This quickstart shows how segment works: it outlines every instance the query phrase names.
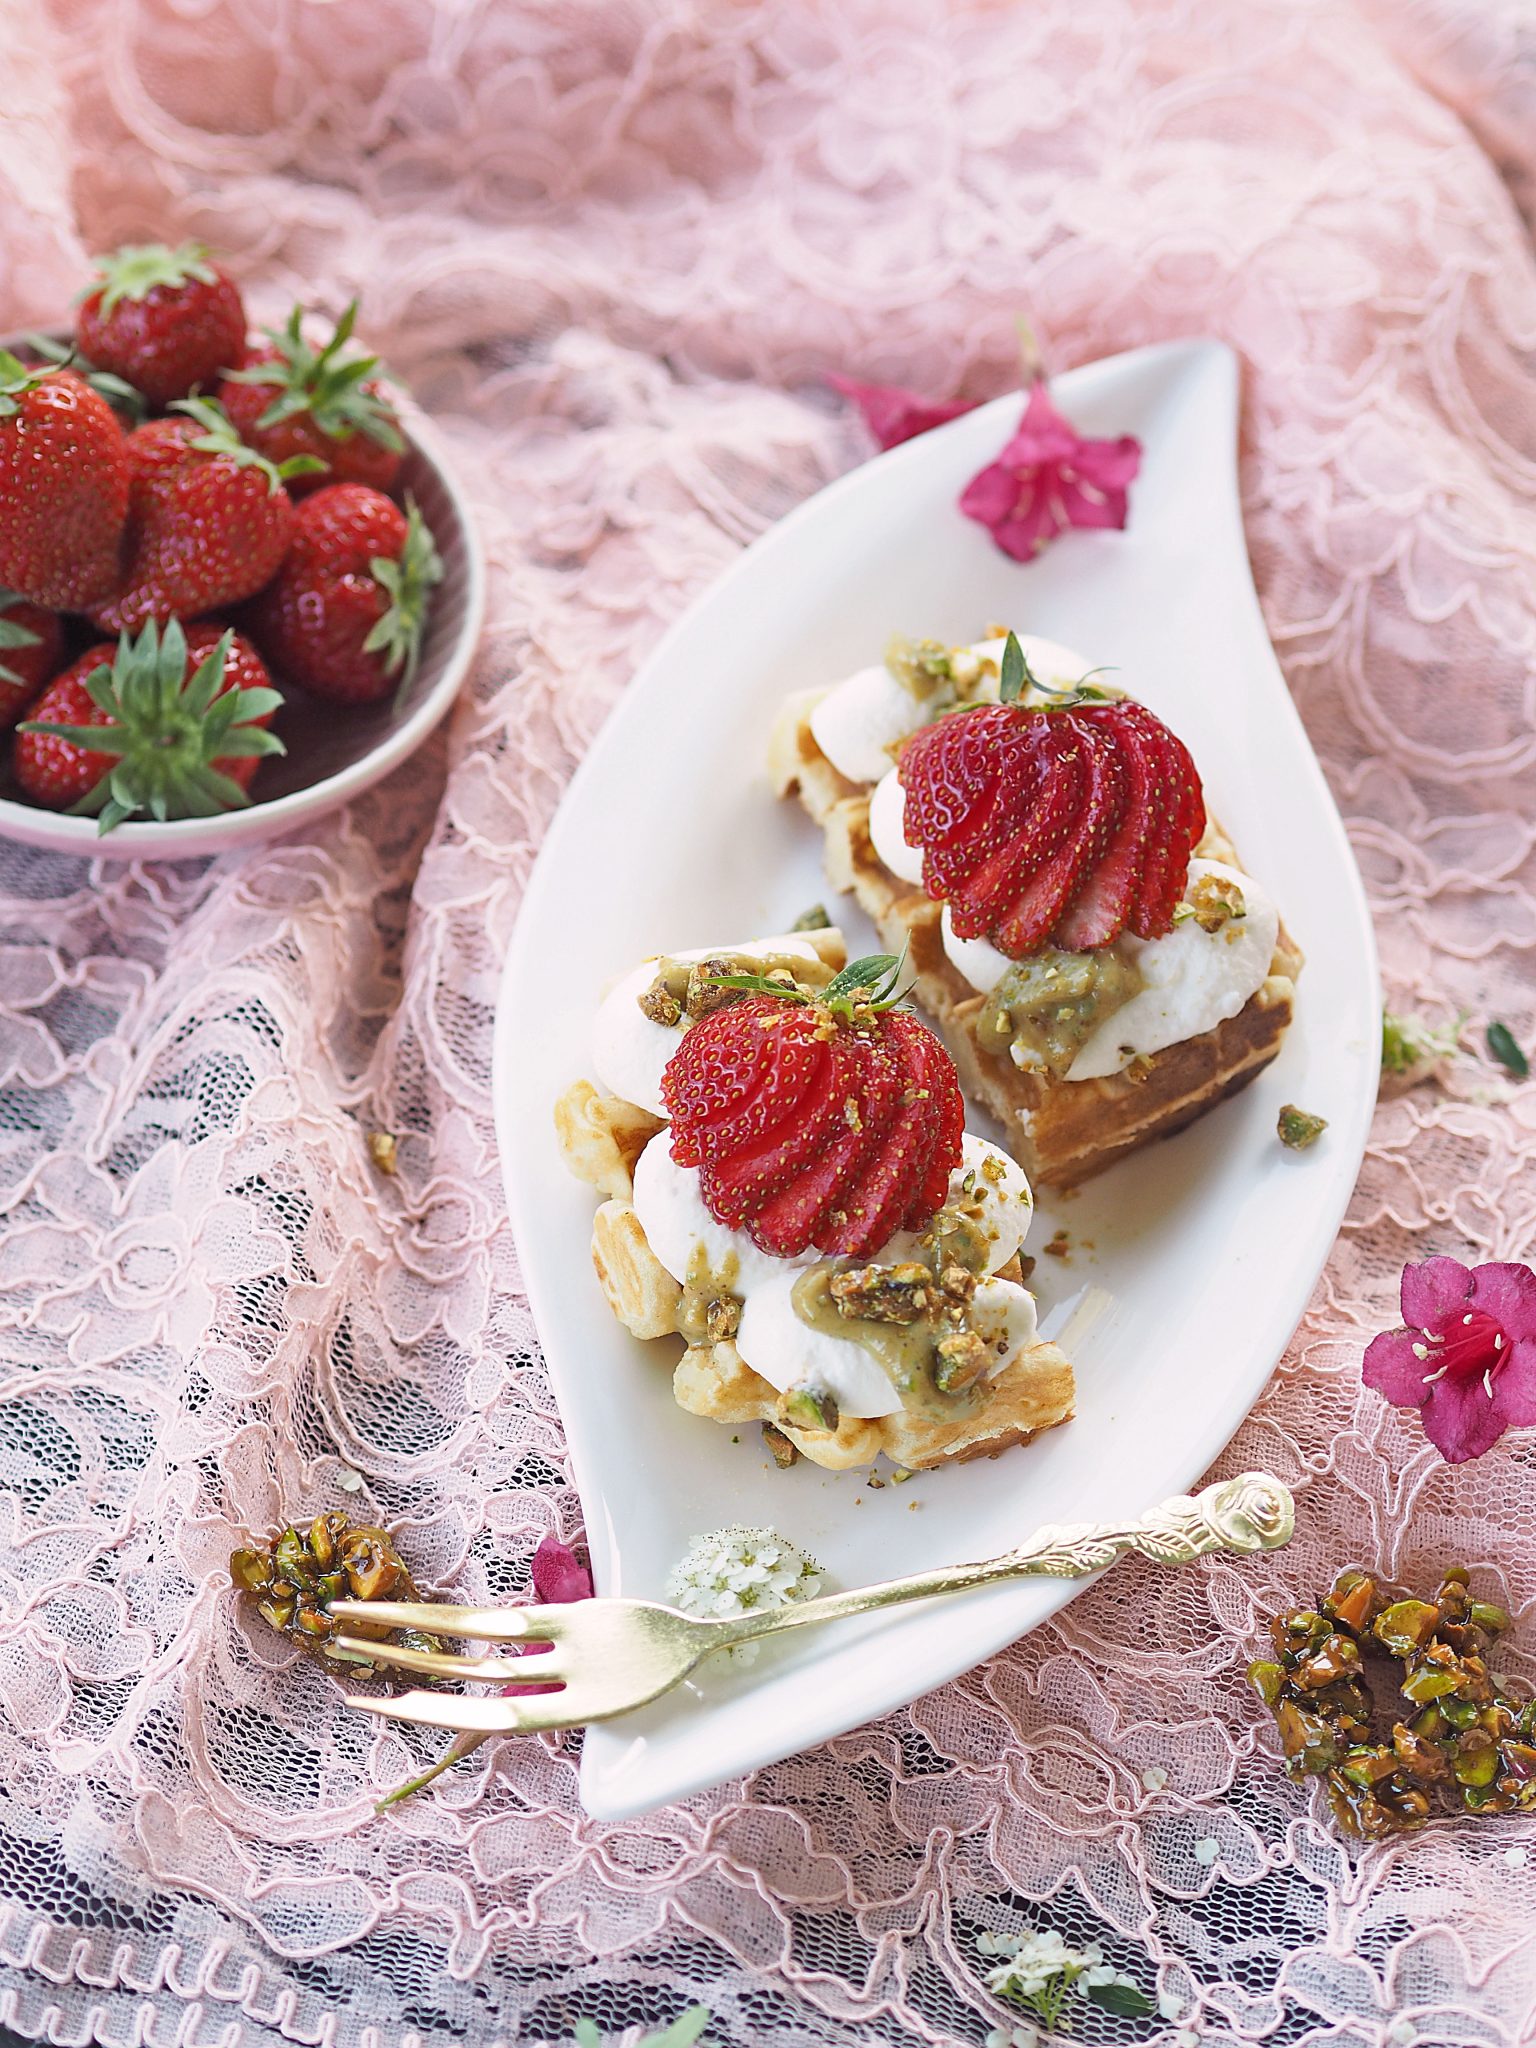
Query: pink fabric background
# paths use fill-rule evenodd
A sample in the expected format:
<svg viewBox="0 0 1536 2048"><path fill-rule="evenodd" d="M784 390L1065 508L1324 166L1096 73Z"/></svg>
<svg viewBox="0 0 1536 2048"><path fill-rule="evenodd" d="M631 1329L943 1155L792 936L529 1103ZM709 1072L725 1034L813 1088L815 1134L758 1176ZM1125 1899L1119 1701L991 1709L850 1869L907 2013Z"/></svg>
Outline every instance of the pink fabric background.
<svg viewBox="0 0 1536 2048"><path fill-rule="evenodd" d="M1222 334L1247 363L1244 489L1254 567L1278 650L1353 832L1397 1005L1465 1006L1533 1037L1536 442L1536 19L1527 0L1042 0L1014 6L521 0L12 0L0 73L0 324L54 317L81 278L81 250L148 233L203 236L231 256L267 316L300 291L334 310L362 289L367 330L453 439L496 566L484 655L446 736L380 792L305 838L212 866L92 867L0 848L0 1485L5 1519L0 1689L0 2022L63 2042L423 2044L563 2039L581 2009L616 2029L705 1999L720 2043L979 2042L1002 2015L981 1989L973 1936L1035 1912L1161 1987L1170 2015L1213 2043L1510 2043L1533 2038L1536 1866L1514 1821L1348 1854L1277 1771L1239 1674L1256 1614L1353 1558L1412 1575L1459 1553L1526 1614L1524 1670L1536 1645L1536 1444L1518 1441L1455 1473L1358 1382L1361 1340L1390 1317L1405 1254L1532 1252L1536 1093L1509 1098L1482 1066L1385 1104L1339 1250L1282 1368L1225 1462L1268 1464L1301 1492L1302 1536L1280 1559L1163 1580L1125 1568L1020 1647L882 1724L643 1823L597 1827L576 1806L573 1745L505 1742L428 1799L374 1822L369 1801L411 1758L235 1617L218 1575L235 1527L330 1503L349 1464L430 1580L493 1596L521 1589L536 1537L578 1523L502 1207L487 1088L495 976L533 852L574 761L664 624L765 525L865 452L816 381L826 367L974 396L1004 388L1023 309L1058 367L1164 335ZM401 1177L381 1183L363 1150L370 1125L401 1133Z"/></svg>

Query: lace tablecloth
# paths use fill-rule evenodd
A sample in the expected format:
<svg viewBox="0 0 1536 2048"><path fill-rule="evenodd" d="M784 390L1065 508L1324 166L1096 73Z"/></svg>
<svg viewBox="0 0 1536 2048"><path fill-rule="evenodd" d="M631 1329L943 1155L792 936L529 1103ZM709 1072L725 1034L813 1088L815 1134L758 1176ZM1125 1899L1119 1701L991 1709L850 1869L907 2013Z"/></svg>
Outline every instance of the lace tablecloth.
<svg viewBox="0 0 1536 2048"><path fill-rule="evenodd" d="M229 255L269 319L297 292L333 311L362 291L365 329L442 424L470 481L494 564L490 625L473 682L442 739L377 793L303 837L222 862L119 868L0 848L0 1320L4 1615L0 1647L0 2023L61 2042L420 2044L565 2041L581 2012L615 2032L706 2002L719 2044L978 2043L1006 2016L982 1988L979 1931L1055 1925L1161 1993L1158 2021L1082 2020L1088 2040L1504 2044L1533 2038L1536 1870L1514 1819L1349 1853L1279 1771L1241 1673L1258 1614L1354 1558L1411 1577L1459 1554L1519 1612L1536 1600L1536 1445L1518 1439L1455 1471L1358 1380L1362 1338L1391 1319L1404 1256L1530 1254L1536 1106L1476 1060L1385 1104L1338 1251L1280 1371L1224 1462L1268 1465L1300 1491L1303 1533L1279 1558L1166 1579L1126 1566L1013 1651L875 1726L643 1822L596 1826L577 1807L574 1741L507 1741L382 1821L370 1803L413 1754L341 1708L333 1685L238 1623L220 1575L234 1529L331 1504L347 1467L428 1580L495 1597L520 1591L537 1537L579 1525L501 1198L487 1081L497 970L533 853L575 760L662 627L763 527L866 452L819 379L828 368L978 397L1008 387L1024 310L1057 367L1168 335L1221 334L1247 366L1243 484L1252 556L1271 631L1368 877L1394 1006L1503 1017L1530 1042L1536 917L1536 266L1523 209L1536 193L1536 21L1527 0L1032 0L1026 5L717 0L43 0L7 11L0 81L0 326L53 317L80 283L82 251L127 238L201 236ZM398 1178L370 1167L367 1130L400 1135Z"/></svg>

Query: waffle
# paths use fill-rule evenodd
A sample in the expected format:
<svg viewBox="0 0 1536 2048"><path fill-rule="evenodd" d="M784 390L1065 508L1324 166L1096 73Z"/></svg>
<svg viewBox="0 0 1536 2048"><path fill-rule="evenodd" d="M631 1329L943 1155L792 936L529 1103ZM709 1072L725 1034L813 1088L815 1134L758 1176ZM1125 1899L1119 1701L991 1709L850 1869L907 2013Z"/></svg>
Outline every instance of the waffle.
<svg viewBox="0 0 1536 2048"><path fill-rule="evenodd" d="M965 1090L1003 1125L1006 1143L1035 1183L1058 1190L1075 1186L1140 1147L1178 1131L1250 1082L1276 1055L1293 1013L1294 982L1303 958L1282 927L1268 977L1239 1014L1205 1033L1143 1057L1119 1075L1074 1082L1020 1069L1010 1059L982 1049L975 1028L985 1001L956 970L942 947L940 905L889 872L874 851L868 831L869 791L842 776L820 749L810 727L810 713L821 692L809 691L787 699L770 742L769 771L776 794L796 796L825 833L825 867L832 886L852 893L892 954L906 951L918 999L940 1025ZM1235 851L1218 826L1211 825L1196 851L1202 856L1236 864Z"/></svg>
<svg viewBox="0 0 1536 2048"><path fill-rule="evenodd" d="M748 1366L731 1340L687 1346L674 1371L674 1396L686 1411L728 1425L771 1423L810 1461L833 1471L867 1466L883 1453L895 1464L915 1470L997 1454L1071 1418L1075 1386L1071 1365L1055 1344L1036 1341L992 1382L983 1412L948 1424L902 1411L882 1418L841 1418L835 1432L801 1430L782 1418L778 1391ZM634 1141L642 1111L581 1081L556 1106L557 1134L569 1169L608 1194L593 1220L592 1257L598 1280L617 1319L635 1336L648 1340L675 1336L682 1289L652 1252L630 1196L634 1165L648 1140L664 1128L651 1118L648 1136ZM1003 1278L1020 1278L1017 1259L1003 1269Z"/></svg>

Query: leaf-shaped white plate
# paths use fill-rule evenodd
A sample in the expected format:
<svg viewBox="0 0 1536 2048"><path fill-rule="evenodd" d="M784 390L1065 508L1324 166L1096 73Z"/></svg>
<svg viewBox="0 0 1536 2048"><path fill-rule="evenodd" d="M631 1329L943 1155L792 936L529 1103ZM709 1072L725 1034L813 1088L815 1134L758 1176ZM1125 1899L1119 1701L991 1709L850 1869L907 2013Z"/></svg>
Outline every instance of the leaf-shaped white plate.
<svg viewBox="0 0 1536 2048"><path fill-rule="evenodd" d="M1149 348L1061 376L1057 400L1084 432L1139 435L1145 452L1126 534L1071 533L1022 568L954 508L960 489L1012 431L1020 400L1008 397L856 469L757 542L670 632L633 683L570 787L531 880L501 989L495 1080L501 1149L519 1253L566 1427L600 1593L656 1597L693 1534L737 1522L769 1524L816 1556L839 1587L1005 1550L1042 1523L1127 1516L1193 1484L1232 1435L1281 1356L1327 1255L1356 1177L1378 1079L1379 995L1370 917L1345 835L1272 653L1251 584L1235 483L1237 362L1223 345L1196 341ZM1043 1309L1064 1313L1086 1285L1110 1296L1074 1337L1078 1417L1031 1447L871 1491L858 1476L773 1467L754 1427L732 1434L675 1408L669 1386L676 1344L640 1345L612 1321L588 1264L593 1194L565 1174L550 1125L553 1100L585 1067L588 1026L606 985L650 952L777 932L827 894L817 832L796 806L772 800L763 772L764 745L781 696L877 660L893 631L967 641L995 618L1078 647L1164 716L1192 747L1212 804L1307 955L1295 1023L1279 1059L1253 1086L1191 1129L1094 1181L1059 1217L1086 1252L1036 1267ZM727 1670L586 1735L583 1801L600 1818L636 1814L793 1753L915 1698L1017 1638L1070 1597L1072 1585L1029 1582L787 1639L745 1671ZM1328 1133L1305 1154L1279 1146L1275 1114L1289 1100L1329 1119ZM1038 1252L1059 1220L1043 1202L1029 1242ZM869 928L842 913L852 952L868 950Z"/></svg>

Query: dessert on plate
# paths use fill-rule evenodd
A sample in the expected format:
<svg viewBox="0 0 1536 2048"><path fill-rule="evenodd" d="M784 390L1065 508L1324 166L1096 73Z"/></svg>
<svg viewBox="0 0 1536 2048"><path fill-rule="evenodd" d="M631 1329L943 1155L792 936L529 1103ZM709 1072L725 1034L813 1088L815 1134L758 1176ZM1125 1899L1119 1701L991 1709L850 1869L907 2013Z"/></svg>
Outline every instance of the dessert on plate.
<svg viewBox="0 0 1536 2048"><path fill-rule="evenodd" d="M897 960L884 956L848 965L841 933L825 928L646 960L611 989L596 1017L591 1054L601 1087L579 1080L556 1104L556 1125L567 1165L606 1196L593 1222L593 1265L615 1315L636 1337L683 1339L673 1390L682 1408L731 1426L759 1420L814 1463L833 1469L869 1465L882 1453L909 1469L999 1452L1071 1416L1073 1371L1058 1347L1041 1339L1018 1255L1034 1208L1026 1174L1000 1149L963 1131L964 1106L955 1067L939 1038L899 1000Z"/></svg>
<svg viewBox="0 0 1536 2048"><path fill-rule="evenodd" d="M1159 718L1068 648L998 628L973 646L895 642L884 664L785 700L769 748L775 792L797 797L825 832L827 874L869 913L889 950L908 954L918 998L942 1026L967 1090L1003 1123L1012 1150L1040 1185L1068 1188L1150 1141L1173 1133L1248 1083L1277 1053L1290 1020L1300 957L1267 890L1243 869L1222 829L1208 817L1198 774L1186 748Z"/></svg>

